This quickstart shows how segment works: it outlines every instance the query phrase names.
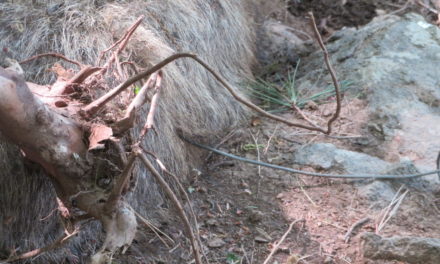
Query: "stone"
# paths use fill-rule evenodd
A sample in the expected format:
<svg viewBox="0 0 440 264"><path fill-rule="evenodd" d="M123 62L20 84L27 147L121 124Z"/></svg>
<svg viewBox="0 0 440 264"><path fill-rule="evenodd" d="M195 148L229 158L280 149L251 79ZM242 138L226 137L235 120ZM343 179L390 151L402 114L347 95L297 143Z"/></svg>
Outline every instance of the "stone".
<svg viewBox="0 0 440 264"><path fill-rule="evenodd" d="M210 240L209 240L207 244L209 246L207 247L214 248L218 248L222 247L227 243L225 242L220 238L214 238Z"/></svg>
<svg viewBox="0 0 440 264"><path fill-rule="evenodd" d="M380 208L391 201L395 195L396 192L392 185L387 181L376 180L368 184L357 184L356 186L358 190L358 195L367 199L374 202L380 202L374 207Z"/></svg>
<svg viewBox="0 0 440 264"><path fill-rule="evenodd" d="M297 63L301 53L305 51L304 41L297 36L292 28L278 21L271 19L264 22L258 33L258 41L259 39L257 56L260 62L264 65L271 66L279 64L283 65L287 63L292 64Z"/></svg>
<svg viewBox="0 0 440 264"><path fill-rule="evenodd" d="M363 253L364 257L375 260L395 260L404 262L410 264L417 264L421 263L426 264L436 264L440 263L440 239L433 238L404 236L398 236L387 238L382 237L373 233L363 233L361 237L363 248Z"/></svg>
<svg viewBox="0 0 440 264"><path fill-rule="evenodd" d="M305 166L310 166L319 169L330 171L336 174L349 174L394 175L413 174L421 172L410 159L403 159L399 162L394 164L386 162L378 158L366 154L337 148L335 145L327 143L316 143L304 147L294 152L293 157L293 163ZM358 181L354 184L357 189L360 196L376 203L377 207L383 206L391 201L399 188L403 184L408 188L412 188L419 191L428 192L437 191L438 179L437 174L432 176L394 180L376 180L372 181L366 180Z"/></svg>
<svg viewBox="0 0 440 264"><path fill-rule="evenodd" d="M308 145L298 150L294 153L293 162L296 164L304 165L326 170L333 169L337 169L345 173L354 174L379 174L384 172L390 165L390 164L378 158L366 154L342 149L338 149L335 145L328 143L318 143L314 144Z"/></svg>

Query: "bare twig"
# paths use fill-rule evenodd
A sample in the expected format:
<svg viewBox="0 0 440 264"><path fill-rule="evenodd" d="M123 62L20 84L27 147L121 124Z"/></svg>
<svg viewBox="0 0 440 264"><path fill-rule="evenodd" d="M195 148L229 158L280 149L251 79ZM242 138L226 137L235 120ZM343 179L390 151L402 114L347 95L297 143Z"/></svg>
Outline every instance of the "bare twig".
<svg viewBox="0 0 440 264"><path fill-rule="evenodd" d="M304 219L299 219L294 221L292 221L287 230L278 242L275 244L270 253L263 263L264 264L268 264L273 255L276 253L279 247L284 241L289 233L290 233L292 229L295 224L301 221L304 221Z"/></svg>
<svg viewBox="0 0 440 264"><path fill-rule="evenodd" d="M338 81L334 70L330 62L329 55L325 45L324 44L318 29L316 25L315 19L312 12L308 13L311 19L311 23L313 27L315 35L322 50L324 54L324 59L327 67L329 71L335 88L336 98L336 110L334 114L330 119L327 124L327 130L324 134L330 134L331 132L332 127L331 126L334 121L338 118L341 110L341 99L339 82Z"/></svg>
<svg viewBox="0 0 440 264"><path fill-rule="evenodd" d="M385 15L386 16L390 16L398 13L403 11L409 7L409 4L413 1L411 0L407 0L403 6L398 9L391 12Z"/></svg>
<svg viewBox="0 0 440 264"><path fill-rule="evenodd" d="M379 234L383 228L384 228L387 223L396 213L402 202L406 196L409 191L410 190L405 190L407 191L403 192L403 184L396 193L393 198L389 205L383 210L382 211L382 216L380 221L376 228L376 234Z"/></svg>
<svg viewBox="0 0 440 264"><path fill-rule="evenodd" d="M359 220L352 225L346 233L344 237L345 244L346 242L347 244L350 240L352 236L354 231L359 228L366 224L367 223L372 219L368 217L366 217L364 218Z"/></svg>
<svg viewBox="0 0 440 264"><path fill-rule="evenodd" d="M167 169L163 163L155 154L148 151L147 151L141 147L144 152L150 155L154 158L156 162L159 166L162 171L163 172L172 177L177 184L180 191L184 196L189 206L191 214L193 218L194 224L196 230L195 234L198 242L200 246L200 250L208 264L209 264L209 259L203 249L202 244L200 237L197 217L194 210L189 197L185 189L176 175L172 173Z"/></svg>
<svg viewBox="0 0 440 264"><path fill-rule="evenodd" d="M66 82L61 82L60 85L53 85L51 90L50 92L50 96L56 96L68 94L71 94L75 91L71 88L73 84L79 84L84 82L89 76L103 68L98 67L84 66L83 66L81 70L77 73L70 79Z"/></svg>
<svg viewBox="0 0 440 264"><path fill-rule="evenodd" d="M157 107L158 101L160 97L160 91L162 79L162 73L160 70L157 75L157 76L154 88L154 94L152 97L149 112L147 116L147 120L143 128L140 133L139 137L139 141L141 142L146 134L148 133L150 129L154 128L154 118Z"/></svg>
<svg viewBox="0 0 440 264"><path fill-rule="evenodd" d="M151 68L130 78L123 83L114 88L106 94L83 108L83 116L90 117L97 113L104 105L135 82L147 77L158 70L177 59L182 58L190 58L194 60L204 67L209 72L213 75L215 79L221 83L236 100L264 116L271 119L284 123L289 126L292 126L320 132L327 134L332 131L326 131L320 128L304 125L300 123L295 123L283 118L267 112L251 102L247 100L234 91L234 90L223 78L206 63L194 54L188 53L179 53L172 55L155 65ZM332 119L334 121L340 113L338 111L338 115L334 115ZM336 82L335 86L339 87ZM337 94L340 93L338 89ZM340 101L339 103L339 110L340 108Z"/></svg>
<svg viewBox="0 0 440 264"><path fill-rule="evenodd" d="M70 85L71 84L76 83L81 83L91 75L97 71L101 70L103 68L97 67L86 66L74 76L69 80Z"/></svg>
<svg viewBox="0 0 440 264"><path fill-rule="evenodd" d="M112 99L134 83L142 79L147 78L152 74L178 58L195 56L197 55L186 53L179 53L170 56L147 70L127 79L124 83L121 84L111 90L106 94L88 105L83 109L86 116L92 116L98 112L104 105Z"/></svg>
<svg viewBox="0 0 440 264"><path fill-rule="evenodd" d="M158 74L153 74L148 78L147 82L143 85L139 92L127 108L124 117L120 120L118 120L113 128L116 134L121 134L133 127L136 117L137 113L142 106L148 99L147 93L154 85L155 89L155 94L157 94L160 87L160 80L157 82ZM153 115L155 110L156 106L151 105L150 108L149 115L153 110ZM138 141L142 140L144 135L141 136ZM161 78L161 72L159 71L160 78Z"/></svg>
<svg viewBox="0 0 440 264"><path fill-rule="evenodd" d="M251 130L250 133L255 145L257 154L257 159L260 163L260 152L258 142L258 138L257 140L258 134L255 137L252 132ZM261 174L261 166L258 165L258 175L257 190L256 192L258 198L258 196L260 191L262 175Z"/></svg>
<svg viewBox="0 0 440 264"><path fill-rule="evenodd" d="M128 205L135 214L141 221L143 223L149 228L150 228L153 232L162 242L167 248L171 248L161 236L162 235L175 245L175 241L166 234L163 232L140 214L133 209L130 205Z"/></svg>
<svg viewBox="0 0 440 264"><path fill-rule="evenodd" d="M218 148L232 137L237 131L238 130L233 130L227 134L216 146L215 144L215 148ZM205 159L205 161L209 161L212 156L212 154L214 153L210 152L209 153Z"/></svg>
<svg viewBox="0 0 440 264"><path fill-rule="evenodd" d="M27 259L38 256L39 255L46 252L60 247L64 245L69 239L73 237L77 234L79 233L79 227L77 227L72 233L68 234L66 234L49 245L44 247L27 252L20 255L11 257L5 260L0 260L0 263L9 263L21 260Z"/></svg>
<svg viewBox="0 0 440 264"><path fill-rule="evenodd" d="M190 57L200 64L212 74L229 92L236 100L250 108L255 111L268 118L284 123L289 126L293 126L315 131L326 133L324 130L317 128L305 125L299 123L295 123L281 117L272 114L267 112L256 105L245 99L235 92L233 88L218 74L208 65L201 59L194 55Z"/></svg>
<svg viewBox="0 0 440 264"><path fill-rule="evenodd" d="M304 190L303 184L300 183L300 181L298 181L300 188L303 193L310 202L314 207L318 207L316 203L313 200L308 194L305 189ZM305 183L303 179L298 176L296 177L298 178L304 183Z"/></svg>
<svg viewBox="0 0 440 264"><path fill-rule="evenodd" d="M115 60L117 60L119 54L126 46L129 40L135 31L141 23L144 17L142 14L135 22L125 33L119 40L110 47L105 50L101 52L100 56L99 56L97 65L99 65L101 60L104 54L118 45L119 45L118 49L112 53L112 55L107 62L103 67L104 67L103 74L108 69ZM118 71L122 71L120 69L120 65L118 62Z"/></svg>
<svg viewBox="0 0 440 264"><path fill-rule="evenodd" d="M124 61L120 63L121 66L126 65L130 65L134 71L138 72L137 68L138 69L139 68L136 64L135 62L131 61Z"/></svg>
<svg viewBox="0 0 440 264"><path fill-rule="evenodd" d="M188 203L190 210L191 214L193 218L195 229L195 234L200 247L200 250L208 264L209 264L209 260L204 250L203 249L202 243L200 238L200 234L198 226L198 221L190 199L187 193L177 176L166 169L162 162L158 159L155 160L160 164L161 168L164 172L172 177L177 184L179 188L181 193L183 193L184 196Z"/></svg>
<svg viewBox="0 0 440 264"><path fill-rule="evenodd" d="M145 154L140 151L139 150L136 154L142 161L147 168L152 174L163 189L172 202L176 208L178 213L182 220L192 245L193 251L194 256L196 264L202 264L198 244L194 234L193 230L186 214L184 210L182 205L171 188L168 184L154 167L145 155Z"/></svg>
<svg viewBox="0 0 440 264"><path fill-rule="evenodd" d="M297 108L296 104L291 104L291 108L295 110L304 120L312 126L316 128L318 128L323 129L321 128L306 116L302 110L298 107Z"/></svg>
<svg viewBox="0 0 440 264"><path fill-rule="evenodd" d="M42 53L44 54L39 54L31 57L22 61L19 62L20 64L27 63L33 60L43 57L49 56L59 58L64 60L68 62L76 65L81 68L83 65L80 63L76 61L69 59L63 55L58 53Z"/></svg>
<svg viewBox="0 0 440 264"><path fill-rule="evenodd" d="M156 82L157 78L157 74L153 74L141 88L135 97L127 108L125 116L125 118L131 115L130 112L136 109L137 110L141 108L144 103L148 100L147 95L148 90L151 89ZM161 75L161 73L159 70L159 74Z"/></svg>
<svg viewBox="0 0 440 264"><path fill-rule="evenodd" d="M270 144L273 138L274 137L277 130L279 126L278 123L275 128L269 138L266 144L266 146L263 152L264 155L266 155L268 150L270 146Z"/></svg>

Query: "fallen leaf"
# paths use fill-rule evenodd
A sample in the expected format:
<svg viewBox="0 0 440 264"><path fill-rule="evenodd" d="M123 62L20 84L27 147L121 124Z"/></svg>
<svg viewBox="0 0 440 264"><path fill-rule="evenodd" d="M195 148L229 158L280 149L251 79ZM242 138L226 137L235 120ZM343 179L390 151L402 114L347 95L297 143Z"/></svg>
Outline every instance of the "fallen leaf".
<svg viewBox="0 0 440 264"><path fill-rule="evenodd" d="M89 138L89 151L92 150L99 149L103 149L105 145L101 143L102 141L107 140L113 135L113 132L111 128L107 126L100 124L93 124L91 128L91 132Z"/></svg>

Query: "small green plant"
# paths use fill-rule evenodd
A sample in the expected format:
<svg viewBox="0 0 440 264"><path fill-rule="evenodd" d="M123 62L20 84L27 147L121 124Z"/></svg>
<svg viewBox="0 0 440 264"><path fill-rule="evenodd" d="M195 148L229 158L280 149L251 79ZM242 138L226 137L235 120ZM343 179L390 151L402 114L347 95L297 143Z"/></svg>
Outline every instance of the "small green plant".
<svg viewBox="0 0 440 264"><path fill-rule="evenodd" d="M242 150L246 151L255 150L258 148L258 149L263 148L266 146L262 144L255 145L257 144L245 144L242 146Z"/></svg>
<svg viewBox="0 0 440 264"><path fill-rule="evenodd" d="M226 258L227 264L236 264L240 263L240 258L233 253L228 253Z"/></svg>
<svg viewBox="0 0 440 264"><path fill-rule="evenodd" d="M136 96L140 91L141 89L142 88L137 85L134 86L134 92Z"/></svg>
<svg viewBox="0 0 440 264"><path fill-rule="evenodd" d="M297 92L295 80L300 61L298 61L294 71L288 71L287 76L284 81L271 82L260 78L250 84L249 87L251 95L260 100L262 108L271 112L279 112L291 109L292 104L300 108L304 107L308 101L312 101L319 102L324 99L335 95L334 86L332 85L327 86L323 91L314 94L310 96L303 97ZM353 84L349 81L340 81L341 93L347 90Z"/></svg>

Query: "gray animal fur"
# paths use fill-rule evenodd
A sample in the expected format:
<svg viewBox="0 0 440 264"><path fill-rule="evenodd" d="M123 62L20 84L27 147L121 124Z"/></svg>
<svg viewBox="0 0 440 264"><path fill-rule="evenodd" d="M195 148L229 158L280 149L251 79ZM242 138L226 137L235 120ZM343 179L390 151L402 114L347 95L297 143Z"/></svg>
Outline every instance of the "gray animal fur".
<svg viewBox="0 0 440 264"><path fill-rule="evenodd" d="M99 52L108 47L142 14L146 17L130 42L126 56L130 53L130 59L143 67L147 67L176 52L189 51L197 54L221 74L232 84L238 86L246 78L251 76L250 67L253 63L252 30L242 0L188 0L106 1L54 1L46 0L22 1L0 1L0 53L7 51L9 56L19 61L39 53L50 52L59 52L70 58L89 64L96 62ZM146 148L157 154L167 167L183 177L188 174L189 168L197 163L197 159L190 156L186 146L176 135L176 130L180 130L186 135L208 137L224 132L240 123L246 115L246 110L238 103L199 65L187 58L165 67L165 85L156 117L157 135L151 132L145 142ZM49 180L39 168L34 170L24 165L18 149L1 139L0 145L0 259L6 257L15 249L20 253L46 245L59 236L62 231L56 213L55 195ZM100 246L95 231L99 226L93 224L65 248L45 254L35 259L31 263L73 263L76 259L82 264L87 256ZM161 191L145 170L140 170L136 191L127 200L141 214L151 219L158 219L167 203ZM53 59L43 59L23 66L27 80L46 84L54 79L45 70L57 60Z"/></svg>

